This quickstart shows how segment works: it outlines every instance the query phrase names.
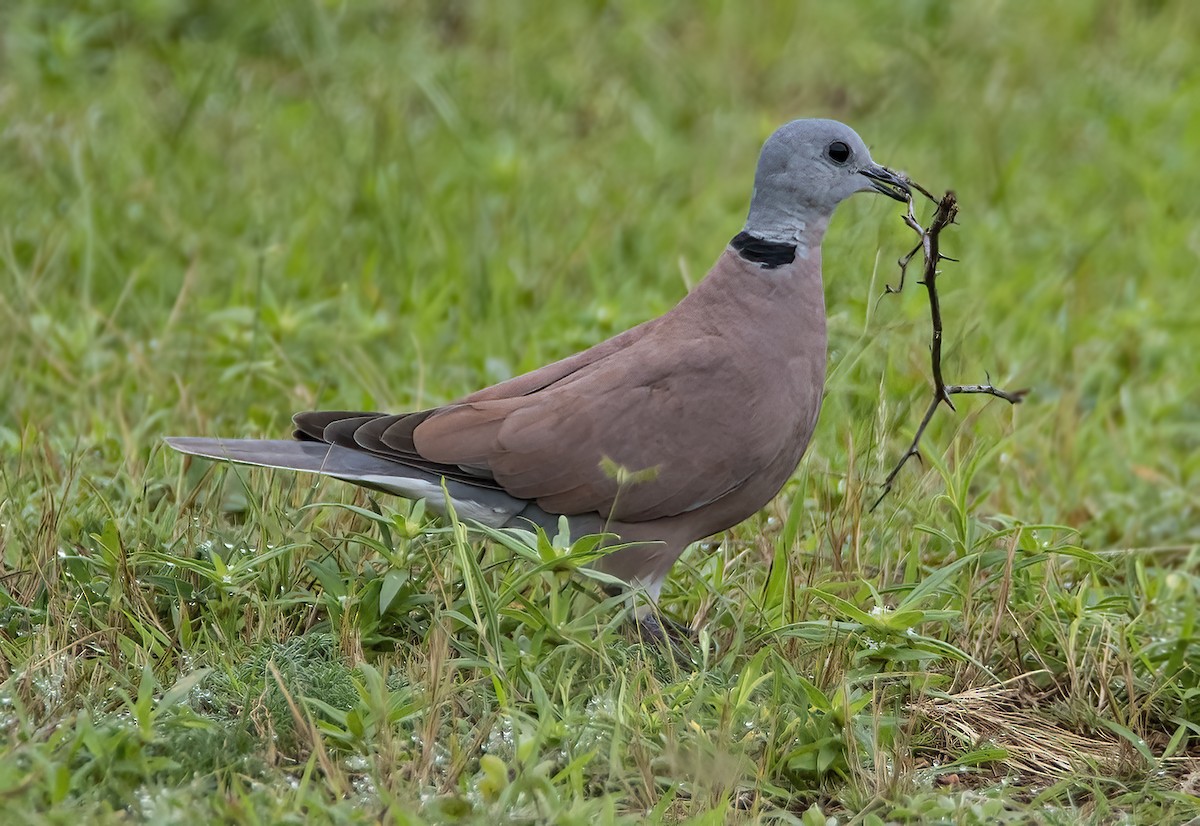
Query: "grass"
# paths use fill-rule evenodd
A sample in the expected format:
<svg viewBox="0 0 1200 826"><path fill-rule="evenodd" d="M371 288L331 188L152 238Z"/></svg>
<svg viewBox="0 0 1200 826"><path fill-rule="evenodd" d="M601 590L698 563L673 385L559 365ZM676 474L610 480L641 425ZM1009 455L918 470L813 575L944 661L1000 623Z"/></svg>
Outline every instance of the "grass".
<svg viewBox="0 0 1200 826"><path fill-rule="evenodd" d="M531 4L16 0L0 9L0 398L0 810L6 822L518 822L1179 823L1200 816L1200 396L1197 391L1200 134L1200 6L1165 2L765 4ZM825 246L831 370L819 432L799 473L766 512L684 557L664 594L664 609L699 632L692 669L627 636L624 608L577 572L591 545L525 534L489 536L332 482L186 463L162 448L163 434L281 435L297 408L407 409L439 402L577 350L672 306L741 227L758 145L774 126L801 114L840 117L860 129L878 159L961 197L961 224L943 237L953 263L940 281L947 326L946 379L1033 388L1019 408L972 398L938 415L915 462L879 510L866 508L928 399L926 306L919 290L880 297L910 239L893 203L863 197L840 208Z"/></svg>

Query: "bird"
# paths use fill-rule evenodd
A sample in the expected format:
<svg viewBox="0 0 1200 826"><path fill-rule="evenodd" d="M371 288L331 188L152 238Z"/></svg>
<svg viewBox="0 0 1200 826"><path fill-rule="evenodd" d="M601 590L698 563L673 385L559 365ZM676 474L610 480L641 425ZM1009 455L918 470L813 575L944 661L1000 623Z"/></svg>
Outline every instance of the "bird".
<svg viewBox="0 0 1200 826"><path fill-rule="evenodd" d="M797 468L816 428L826 377L827 338L820 246L836 206L855 193L872 191L906 203L912 196L907 177L873 161L866 144L851 127L831 119L798 119L779 127L761 146L745 226L727 244L708 273L673 309L574 355L436 407L409 412L310 411L295 414L291 439L166 438L174 450L209 459L324 475L411 500L424 499L429 509L495 528L540 526L553 535L564 516L572 536L606 534L614 549L592 564L656 604L671 568L688 546L736 525L768 505Z"/></svg>

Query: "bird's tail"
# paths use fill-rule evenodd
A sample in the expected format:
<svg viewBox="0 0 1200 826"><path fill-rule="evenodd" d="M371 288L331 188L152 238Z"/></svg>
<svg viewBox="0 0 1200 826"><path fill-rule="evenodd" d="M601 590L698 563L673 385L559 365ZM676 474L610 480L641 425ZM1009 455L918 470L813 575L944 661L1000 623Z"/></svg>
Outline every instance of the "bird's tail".
<svg viewBox="0 0 1200 826"><path fill-rule="evenodd" d="M164 440L171 448L186 454L222 461L343 477L396 474L398 467L395 463L360 452L312 441L202 438L196 437L169 437Z"/></svg>
<svg viewBox="0 0 1200 826"><path fill-rule="evenodd" d="M410 499L425 499L433 510L445 513L445 491L449 492L452 504L460 515L495 527L503 526L527 508L528 502L510 496L499 490L444 479L438 474L396 462L361 451L313 441L203 438L199 437L169 437L164 440L171 448L186 454L222 461L325 475Z"/></svg>

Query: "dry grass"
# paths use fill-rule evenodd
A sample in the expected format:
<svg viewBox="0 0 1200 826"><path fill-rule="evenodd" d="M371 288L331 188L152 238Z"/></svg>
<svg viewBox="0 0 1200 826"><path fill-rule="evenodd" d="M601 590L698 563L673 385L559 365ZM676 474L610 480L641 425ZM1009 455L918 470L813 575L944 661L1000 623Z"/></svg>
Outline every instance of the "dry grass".
<svg viewBox="0 0 1200 826"><path fill-rule="evenodd" d="M993 776L1006 777L1019 786L1041 787L1077 774L1126 775L1134 769L1130 745L1109 734L1084 735L1057 722L1045 710L1047 697L1029 694L1017 685L1025 677L1018 677L1000 684L972 689L941 697L927 696L909 705L908 709L915 717L914 725L931 739L932 761L954 765L963 754L993 749L1000 751L989 761Z"/></svg>

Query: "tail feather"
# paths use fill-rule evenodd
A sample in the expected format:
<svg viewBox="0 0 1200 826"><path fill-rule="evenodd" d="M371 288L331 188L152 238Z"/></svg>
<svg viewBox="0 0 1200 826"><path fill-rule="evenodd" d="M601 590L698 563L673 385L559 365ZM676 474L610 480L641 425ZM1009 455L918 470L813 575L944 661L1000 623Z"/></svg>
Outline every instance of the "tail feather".
<svg viewBox="0 0 1200 826"><path fill-rule="evenodd" d="M443 513L446 509L443 483L457 514L494 527L504 527L525 510L530 503L495 489L443 478L436 473L408 466L358 450L311 441L202 438L197 437L168 437L165 441L172 448L182 453L220 461L319 474L358 484L410 499L426 499L432 509Z"/></svg>

